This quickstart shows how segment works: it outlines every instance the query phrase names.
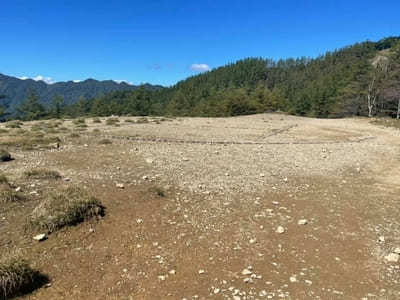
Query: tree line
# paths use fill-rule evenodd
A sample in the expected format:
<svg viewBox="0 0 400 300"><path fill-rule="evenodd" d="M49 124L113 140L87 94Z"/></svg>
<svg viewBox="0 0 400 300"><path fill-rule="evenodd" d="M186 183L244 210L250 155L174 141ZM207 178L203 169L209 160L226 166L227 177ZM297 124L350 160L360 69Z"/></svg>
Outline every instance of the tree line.
<svg viewBox="0 0 400 300"><path fill-rule="evenodd" d="M66 105L61 96L57 96L45 107L33 90L23 104L17 109L17 117L27 120L65 117L123 115L143 116L148 115L200 116L223 117L275 111L282 111L297 115L323 118L330 117L341 117L353 115L366 116L400 116L400 37L390 37L377 42L364 42L330 52L313 59L303 57L296 59L275 60L259 58L247 58L186 79L169 88L151 90L143 86L133 91L116 91L99 97L87 99L81 97L75 103Z"/></svg>

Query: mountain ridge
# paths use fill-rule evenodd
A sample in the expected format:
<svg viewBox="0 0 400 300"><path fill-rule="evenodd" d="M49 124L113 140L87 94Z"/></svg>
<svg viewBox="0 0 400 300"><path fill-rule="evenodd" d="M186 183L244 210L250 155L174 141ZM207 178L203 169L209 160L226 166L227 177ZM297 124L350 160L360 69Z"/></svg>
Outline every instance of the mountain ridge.
<svg viewBox="0 0 400 300"><path fill-rule="evenodd" d="M28 79L22 79L12 76L0 73L0 95L7 96L4 100L9 107L10 111L14 111L28 96L31 91L35 92L42 103L46 104L50 103L53 98L57 96L62 96L66 104L73 104L81 98L89 99L98 97L105 94L118 91L133 91L137 89L141 86L149 90L161 89L165 87L158 85L152 85L147 83L142 85L132 85L125 82L118 82L111 80L102 80L102 81L91 78L77 82L71 81L62 81L49 84L41 80Z"/></svg>

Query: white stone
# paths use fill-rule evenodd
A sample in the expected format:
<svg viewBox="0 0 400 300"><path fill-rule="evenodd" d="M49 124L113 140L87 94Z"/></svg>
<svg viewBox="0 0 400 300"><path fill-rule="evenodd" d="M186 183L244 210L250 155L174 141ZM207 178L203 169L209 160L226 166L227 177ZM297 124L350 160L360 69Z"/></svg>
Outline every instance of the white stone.
<svg viewBox="0 0 400 300"><path fill-rule="evenodd" d="M284 227L280 226L278 226L276 230L276 234L277 233L281 234L285 232L285 231Z"/></svg>
<svg viewBox="0 0 400 300"><path fill-rule="evenodd" d="M400 254L395 253L392 253L388 254L386 257L385 255L385 259L389 262L399 262L400 258Z"/></svg>
<svg viewBox="0 0 400 300"><path fill-rule="evenodd" d="M250 269L245 269L242 271L242 275L248 275L252 274L252 271L248 270Z"/></svg>
<svg viewBox="0 0 400 300"><path fill-rule="evenodd" d="M298 221L298 225L305 225L309 222L305 219L301 219Z"/></svg>
<svg viewBox="0 0 400 300"><path fill-rule="evenodd" d="M146 163L151 164L153 163L153 160L148 158L147 160L146 158Z"/></svg>
<svg viewBox="0 0 400 300"><path fill-rule="evenodd" d="M46 234L39 234L33 237L33 239L37 241L42 241L46 239Z"/></svg>
<svg viewBox="0 0 400 300"><path fill-rule="evenodd" d="M297 276L292 276L289 278L290 282L294 283L298 281L296 277Z"/></svg>
<svg viewBox="0 0 400 300"><path fill-rule="evenodd" d="M198 271L199 274L204 274L205 272L205 271L201 269L201 270Z"/></svg>
<svg viewBox="0 0 400 300"><path fill-rule="evenodd" d="M396 247L393 252L397 254L400 254L400 247Z"/></svg>
<svg viewBox="0 0 400 300"><path fill-rule="evenodd" d="M117 186L115 187L122 189L124 189L124 184L120 183L119 183L115 185Z"/></svg>

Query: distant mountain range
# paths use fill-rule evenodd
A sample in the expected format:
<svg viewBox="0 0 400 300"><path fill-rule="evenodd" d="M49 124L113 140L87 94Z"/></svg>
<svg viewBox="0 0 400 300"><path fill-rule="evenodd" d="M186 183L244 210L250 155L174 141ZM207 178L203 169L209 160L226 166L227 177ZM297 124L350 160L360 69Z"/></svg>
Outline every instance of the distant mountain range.
<svg viewBox="0 0 400 300"><path fill-rule="evenodd" d="M112 80L99 81L93 79L89 79L79 82L70 81L66 82L59 82L52 84L48 84L43 81L37 81L30 79L21 79L14 77L0 74L0 95L7 96L4 100L9 106L12 112L20 103L26 99L30 91L34 91L43 103L48 103L56 96L62 96L67 104L71 104L77 101L82 97L86 99L92 98L107 94L111 92L128 90L132 91L138 89L140 86L131 85L124 82L118 83ZM149 90L155 90L162 89L162 86L156 85L144 84L143 87Z"/></svg>

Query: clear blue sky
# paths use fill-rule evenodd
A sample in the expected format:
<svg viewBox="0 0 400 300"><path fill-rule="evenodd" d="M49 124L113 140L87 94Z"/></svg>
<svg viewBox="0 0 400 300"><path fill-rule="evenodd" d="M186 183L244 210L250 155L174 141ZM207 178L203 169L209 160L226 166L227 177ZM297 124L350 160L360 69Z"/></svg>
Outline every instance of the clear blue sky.
<svg viewBox="0 0 400 300"><path fill-rule="evenodd" d="M369 0L285 0L195 0L122 1L102 0L59 0L3 0L0 6L0 73L21 77L51 77L53 81L81 80L86 78L124 80L135 83L148 82L155 84L170 85L209 66L213 68L246 57L261 57L280 58L304 56L314 57L327 51L364 40L375 40L392 35L400 35L400 0L373 1Z"/></svg>

